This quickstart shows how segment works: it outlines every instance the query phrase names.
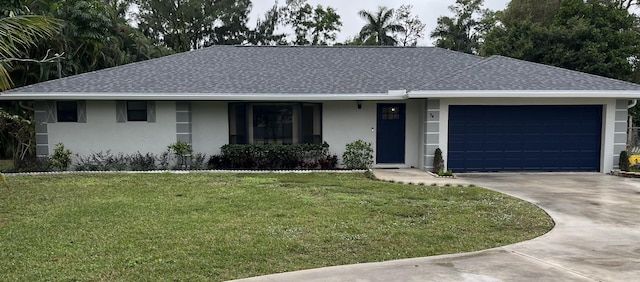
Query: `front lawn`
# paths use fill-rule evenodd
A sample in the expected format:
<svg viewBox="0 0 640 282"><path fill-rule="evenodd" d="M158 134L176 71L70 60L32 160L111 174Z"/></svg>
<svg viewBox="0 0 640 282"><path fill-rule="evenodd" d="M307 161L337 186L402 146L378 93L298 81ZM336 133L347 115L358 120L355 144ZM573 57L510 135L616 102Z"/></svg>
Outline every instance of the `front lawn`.
<svg viewBox="0 0 640 282"><path fill-rule="evenodd" d="M11 189L0 188L0 281L82 280L169 281L225 280L326 266L379 261L481 250L530 239L542 235L552 228L553 222L543 211L526 202L488 190L472 188L414 186L373 181L358 174L315 173L311 174L164 174L116 174L28 176L10 177Z"/></svg>

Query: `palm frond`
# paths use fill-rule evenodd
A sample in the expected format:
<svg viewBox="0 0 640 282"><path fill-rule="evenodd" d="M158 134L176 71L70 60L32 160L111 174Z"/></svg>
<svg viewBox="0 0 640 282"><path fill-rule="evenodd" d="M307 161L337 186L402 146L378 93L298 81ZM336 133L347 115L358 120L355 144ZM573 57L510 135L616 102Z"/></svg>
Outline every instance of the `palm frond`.
<svg viewBox="0 0 640 282"><path fill-rule="evenodd" d="M382 7L380 11L379 18L380 23L384 24L383 25L388 23L389 21L393 19L394 11L394 9L390 9L383 7Z"/></svg>
<svg viewBox="0 0 640 282"><path fill-rule="evenodd" d="M10 63L11 58L18 57L22 54L25 49L36 45L40 39L52 36L58 32L62 25L62 21L51 17L32 15L25 15L21 16L17 16L0 18L0 46L0 92L11 88L12 82L5 64Z"/></svg>

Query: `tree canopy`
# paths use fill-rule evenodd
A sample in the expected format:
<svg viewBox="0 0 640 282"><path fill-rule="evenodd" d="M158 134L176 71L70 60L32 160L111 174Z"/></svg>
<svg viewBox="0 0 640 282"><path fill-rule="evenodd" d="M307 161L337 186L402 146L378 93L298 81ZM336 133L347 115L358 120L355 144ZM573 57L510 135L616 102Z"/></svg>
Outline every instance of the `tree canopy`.
<svg viewBox="0 0 640 282"><path fill-rule="evenodd" d="M366 23L362 28L359 34L359 39L362 42L369 42L373 41L377 45L388 45L393 46L398 44L398 40L394 37L394 33L405 32L405 28L394 21L394 14L395 10L386 7L380 6L377 11L373 12L362 10L359 13L360 17L364 19Z"/></svg>
<svg viewBox="0 0 640 282"><path fill-rule="evenodd" d="M616 4L599 1L585 2L581 0L563 0L550 21L535 21L524 19L519 21L509 20L500 25L496 25L484 38L484 44L481 51L482 55L492 55L497 54L589 73L624 80L632 81L637 67L637 62L640 55L640 36L637 29L638 17ZM502 16L519 13L511 11L515 6L510 4ZM542 14L555 10L551 7Z"/></svg>
<svg viewBox="0 0 640 282"><path fill-rule="evenodd" d="M404 31L395 34L396 42L397 40L398 45L405 46L415 46L418 44L418 40L422 39L424 36L424 32L426 25L415 15L412 12L414 9L412 5L401 5L396 12L394 21L399 25L403 27Z"/></svg>
<svg viewBox="0 0 640 282"><path fill-rule="evenodd" d="M491 26L492 22L485 19L491 19L489 10L482 10L483 0L456 0L456 5L449 6L449 10L454 13L454 17L442 16L438 18L436 28L431 34L431 38L436 39L435 44L438 47L444 48L467 53L474 54L478 53L481 43L481 36L484 31Z"/></svg>
<svg viewBox="0 0 640 282"><path fill-rule="evenodd" d="M50 17L31 15L14 16L12 11L9 17L0 17L0 33L7 38L11 38L11 40L0 40L0 92L8 89L14 84L6 67L11 67L14 62L27 58L25 52L26 49L36 46L39 40L45 39L52 36L60 30L60 22Z"/></svg>

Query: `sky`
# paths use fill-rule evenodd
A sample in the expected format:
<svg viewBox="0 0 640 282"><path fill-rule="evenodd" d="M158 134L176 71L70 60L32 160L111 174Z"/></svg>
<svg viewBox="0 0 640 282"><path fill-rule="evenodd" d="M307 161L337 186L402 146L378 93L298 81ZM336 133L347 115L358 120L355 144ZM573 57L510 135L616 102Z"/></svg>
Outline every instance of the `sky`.
<svg viewBox="0 0 640 282"><path fill-rule="evenodd" d="M455 4L455 0L388 0L384 1L380 0L307 0L307 2L313 6L320 5L333 7L341 17L343 24L337 39L338 42L342 42L356 35L365 23L358 15L358 11L363 10L367 10L372 12L376 11L378 6L384 6L397 9L402 5L413 5L413 14L417 15L426 26L425 31L425 38L419 42L419 45L432 45L433 40L428 36L435 27L437 22L437 18L441 16L452 16L453 14L448 10L448 6ZM264 13L273 6L275 0L252 0L253 8L251 14L251 26L258 17L263 17ZM484 7L493 10L503 10L506 6L509 0L484 0ZM287 0L279 0L281 6Z"/></svg>

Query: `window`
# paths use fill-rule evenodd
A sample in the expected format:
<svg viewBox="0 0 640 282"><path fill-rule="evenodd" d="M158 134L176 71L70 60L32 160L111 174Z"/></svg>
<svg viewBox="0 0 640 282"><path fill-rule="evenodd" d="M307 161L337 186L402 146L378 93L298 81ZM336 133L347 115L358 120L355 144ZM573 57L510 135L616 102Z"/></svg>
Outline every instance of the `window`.
<svg viewBox="0 0 640 282"><path fill-rule="evenodd" d="M229 106L229 139L231 144L296 144L300 143L317 144L322 143L321 124L321 104L299 103L231 103Z"/></svg>
<svg viewBox="0 0 640 282"><path fill-rule="evenodd" d="M127 101L127 121L147 121L147 102L145 101Z"/></svg>
<svg viewBox="0 0 640 282"><path fill-rule="evenodd" d="M400 119L400 112L398 107L383 107L382 110L382 119L385 120L396 120Z"/></svg>
<svg viewBox="0 0 640 282"><path fill-rule="evenodd" d="M116 114L116 119L117 123L136 122L145 121L149 123L156 123L156 101L124 101L120 100L115 102Z"/></svg>
<svg viewBox="0 0 640 282"><path fill-rule="evenodd" d="M78 122L78 103L75 101L57 101L56 106L57 122Z"/></svg>

